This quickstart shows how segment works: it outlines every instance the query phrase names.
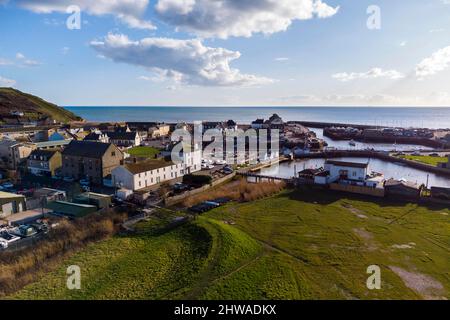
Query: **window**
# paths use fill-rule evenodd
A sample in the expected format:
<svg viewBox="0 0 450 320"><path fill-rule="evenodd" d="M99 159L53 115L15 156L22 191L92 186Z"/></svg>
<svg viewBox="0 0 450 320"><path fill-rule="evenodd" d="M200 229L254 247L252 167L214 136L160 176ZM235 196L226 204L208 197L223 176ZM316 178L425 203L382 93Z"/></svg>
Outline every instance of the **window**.
<svg viewBox="0 0 450 320"><path fill-rule="evenodd" d="M114 150L111 154L112 157L115 157L116 155L115 151Z"/></svg>

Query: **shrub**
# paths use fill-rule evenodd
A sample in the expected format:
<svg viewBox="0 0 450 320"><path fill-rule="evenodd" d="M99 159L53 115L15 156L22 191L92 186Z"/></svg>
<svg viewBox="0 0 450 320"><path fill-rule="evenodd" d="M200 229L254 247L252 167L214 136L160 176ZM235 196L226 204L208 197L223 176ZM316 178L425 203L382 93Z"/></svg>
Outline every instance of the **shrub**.
<svg viewBox="0 0 450 320"><path fill-rule="evenodd" d="M118 230L117 223L123 222L126 217L122 214L111 214L107 215L93 215L73 221L61 220L58 226L52 229L49 233L47 237L31 247L12 252L5 251L0 254L0 296L11 293L21 288L36 279L41 271L48 269L57 259L76 250L93 241L97 241L113 235Z"/></svg>
<svg viewBox="0 0 450 320"><path fill-rule="evenodd" d="M226 197L236 201L247 202L252 201L266 197L279 192L285 188L285 183L281 182L272 182L250 183L244 179L231 182L222 186L188 198L182 203L186 206L192 206L202 202L215 199L215 198Z"/></svg>
<svg viewBox="0 0 450 320"><path fill-rule="evenodd" d="M191 185L198 187L205 186L203 185L211 184L212 180L212 177L208 175L196 175L191 174L183 176L183 183Z"/></svg>

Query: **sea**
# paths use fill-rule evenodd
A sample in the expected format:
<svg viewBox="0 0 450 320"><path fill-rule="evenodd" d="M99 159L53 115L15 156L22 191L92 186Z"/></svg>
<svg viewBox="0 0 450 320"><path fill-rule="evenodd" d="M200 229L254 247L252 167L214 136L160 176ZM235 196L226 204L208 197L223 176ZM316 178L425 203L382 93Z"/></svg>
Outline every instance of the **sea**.
<svg viewBox="0 0 450 320"><path fill-rule="evenodd" d="M132 121L165 122L169 123L201 121L225 121L231 119L240 124L248 124L258 118L268 118L275 113L282 117L284 121L304 121L325 122L393 127L414 127L438 129L450 128L450 107L213 107L163 107L157 106L151 107L137 106L133 107L127 106L66 106L67 109L89 121L98 122L115 122Z"/></svg>

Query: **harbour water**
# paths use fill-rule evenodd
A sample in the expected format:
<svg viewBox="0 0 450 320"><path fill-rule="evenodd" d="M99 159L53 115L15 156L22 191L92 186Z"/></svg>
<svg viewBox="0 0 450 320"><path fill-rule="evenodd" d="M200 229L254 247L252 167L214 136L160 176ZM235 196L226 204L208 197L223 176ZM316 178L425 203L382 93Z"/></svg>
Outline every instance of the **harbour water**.
<svg viewBox="0 0 450 320"><path fill-rule="evenodd" d="M319 128L308 128L312 131L316 133L317 138L322 139L328 143L328 147L330 147L341 150L356 150L373 149L379 151L402 151L425 150L431 150L432 148L424 146L405 144L379 143L370 143L355 141L353 146L349 145L349 141L343 140L333 140L323 135L323 129Z"/></svg>
<svg viewBox="0 0 450 320"><path fill-rule="evenodd" d="M425 108L405 107L129 107L125 106L103 107L88 106L84 107L75 107L67 106L66 108L87 120L104 122L111 121L159 121L163 122L224 121L232 119L240 123L249 123L258 118L268 118L275 112L286 121L310 121L357 124L380 126L415 127L442 128L450 128L450 107L444 108L429 107Z"/></svg>
<svg viewBox="0 0 450 320"><path fill-rule="evenodd" d="M378 159L358 158L344 157L346 158L337 158L332 160L348 161L352 162L369 163L369 173L372 171L383 173L386 179L392 178L397 179L403 179L421 184L426 184L428 175L428 186L446 187L450 187L450 178L439 176L433 173L429 173L424 171L404 166L400 164L392 163L384 161ZM260 171L260 175L289 178L293 177L295 173L304 169L317 168L324 166L325 159L308 159L306 160L302 160L289 162L285 162L275 166L264 168Z"/></svg>

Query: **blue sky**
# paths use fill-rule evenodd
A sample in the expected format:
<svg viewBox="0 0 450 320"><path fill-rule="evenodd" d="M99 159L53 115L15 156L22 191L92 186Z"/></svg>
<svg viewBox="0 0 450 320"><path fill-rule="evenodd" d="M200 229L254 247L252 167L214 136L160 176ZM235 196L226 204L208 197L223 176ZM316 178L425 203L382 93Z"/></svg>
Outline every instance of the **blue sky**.
<svg viewBox="0 0 450 320"><path fill-rule="evenodd" d="M61 105L198 105L202 106L255 105L450 106L450 0L371 1L355 0L140 0L91 1L85 0L0 0L0 86L11 86L40 96ZM78 5L81 10L81 29L68 30L66 7L71 4ZM366 12L370 4L380 8L380 29L368 29L367 20L372 16Z"/></svg>

